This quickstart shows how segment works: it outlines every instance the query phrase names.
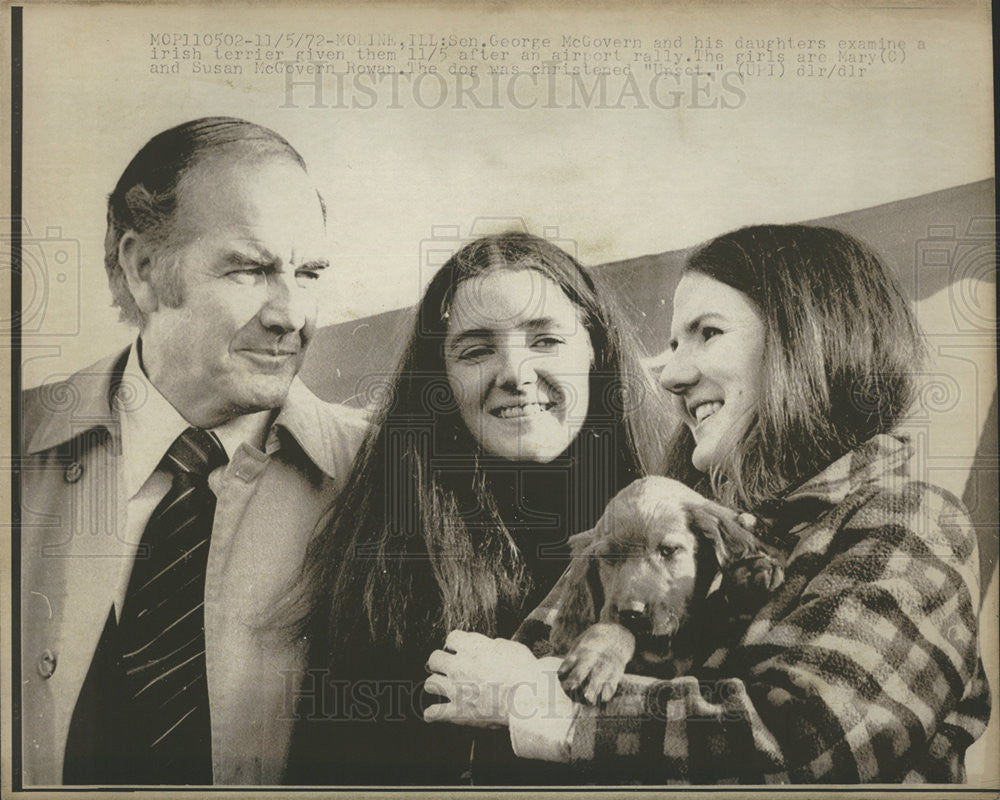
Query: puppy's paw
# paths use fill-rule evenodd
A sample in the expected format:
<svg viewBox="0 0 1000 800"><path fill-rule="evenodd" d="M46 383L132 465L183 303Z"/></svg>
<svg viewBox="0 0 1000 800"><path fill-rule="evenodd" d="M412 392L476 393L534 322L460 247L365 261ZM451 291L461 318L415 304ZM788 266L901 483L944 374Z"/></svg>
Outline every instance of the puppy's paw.
<svg viewBox="0 0 1000 800"><path fill-rule="evenodd" d="M591 705L607 703L615 694L635 649L635 638L627 629L615 623L596 623L584 632L561 664L558 673L563 690L573 699L585 704Z"/></svg>
<svg viewBox="0 0 1000 800"><path fill-rule="evenodd" d="M726 596L731 603L742 609L755 609L766 602L768 598L784 581L784 570L782 564L776 559L767 553L756 553L731 563L725 570L724 584Z"/></svg>

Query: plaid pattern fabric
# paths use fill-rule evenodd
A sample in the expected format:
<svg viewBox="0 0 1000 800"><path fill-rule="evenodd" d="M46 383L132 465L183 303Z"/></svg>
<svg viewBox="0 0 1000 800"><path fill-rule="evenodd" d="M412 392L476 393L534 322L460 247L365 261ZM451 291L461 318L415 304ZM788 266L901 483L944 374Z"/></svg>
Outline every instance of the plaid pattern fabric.
<svg viewBox="0 0 1000 800"><path fill-rule="evenodd" d="M964 750L984 732L990 711L989 693L978 651L979 564L975 537L962 504L947 492L908 477L911 448L905 439L883 435L871 440L789 494L770 521L777 529L793 534L784 584L765 607L749 622L731 613L716 633L720 645L692 675L671 680L651 680L628 676L614 699L604 708L578 707L570 736L570 756L597 781L622 780L649 783L841 783L962 782ZM566 585L562 579L522 626L516 637L541 655Z"/></svg>

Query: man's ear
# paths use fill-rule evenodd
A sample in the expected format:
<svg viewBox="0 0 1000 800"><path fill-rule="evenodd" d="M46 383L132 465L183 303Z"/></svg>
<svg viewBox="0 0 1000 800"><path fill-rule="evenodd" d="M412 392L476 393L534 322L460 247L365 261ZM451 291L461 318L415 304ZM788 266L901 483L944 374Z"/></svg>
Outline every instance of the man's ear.
<svg viewBox="0 0 1000 800"><path fill-rule="evenodd" d="M157 310L159 304L156 291L152 279L152 271L154 267L154 252L147 238L130 229L122 236L118 246L118 260L121 265L129 290L142 314L147 315Z"/></svg>

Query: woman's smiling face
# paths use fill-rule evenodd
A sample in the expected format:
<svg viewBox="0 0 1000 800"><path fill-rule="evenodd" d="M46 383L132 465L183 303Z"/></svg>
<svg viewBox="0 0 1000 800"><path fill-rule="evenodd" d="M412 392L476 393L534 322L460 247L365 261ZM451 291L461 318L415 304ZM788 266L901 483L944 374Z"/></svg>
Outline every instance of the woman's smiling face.
<svg viewBox="0 0 1000 800"><path fill-rule="evenodd" d="M720 463L725 454L732 451L746 432L757 408L763 380L765 325L754 305L742 292L698 272L688 272L681 279L674 296L670 346L662 357L661 385L674 395L674 407L696 441L691 460L695 468L703 472Z"/></svg>
<svg viewBox="0 0 1000 800"><path fill-rule="evenodd" d="M558 285L533 268L494 268L463 282L457 287L450 308L444 355L448 380L464 423L485 453L514 461L550 462L565 450L582 429L589 403L589 381L593 354L590 337L578 310Z"/></svg>

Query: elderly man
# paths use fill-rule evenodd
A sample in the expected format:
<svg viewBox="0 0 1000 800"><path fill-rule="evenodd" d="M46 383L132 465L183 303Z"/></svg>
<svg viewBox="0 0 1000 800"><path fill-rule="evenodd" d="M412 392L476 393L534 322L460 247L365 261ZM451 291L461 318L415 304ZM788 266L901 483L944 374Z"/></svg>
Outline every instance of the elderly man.
<svg viewBox="0 0 1000 800"><path fill-rule="evenodd" d="M236 784L277 782L284 764L301 653L273 608L295 580L309 535L345 477L365 426L357 413L321 402L296 378L317 320L316 284L327 265L324 247L325 209L298 153L275 132L238 119L208 118L185 123L152 138L128 165L109 199L106 262L112 293L124 319L139 326L133 346L68 378L27 392L23 400L24 428L21 558L21 673L24 783Z"/></svg>

